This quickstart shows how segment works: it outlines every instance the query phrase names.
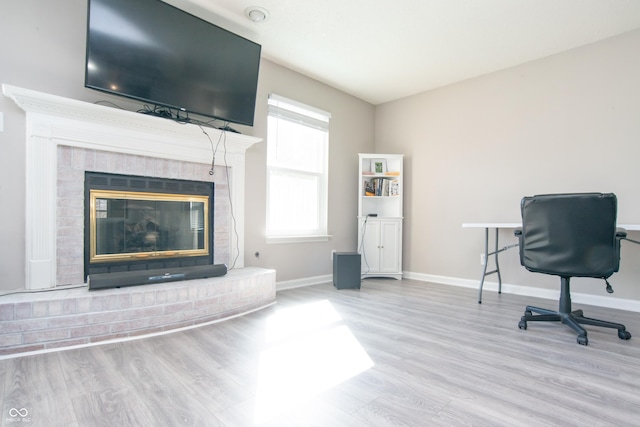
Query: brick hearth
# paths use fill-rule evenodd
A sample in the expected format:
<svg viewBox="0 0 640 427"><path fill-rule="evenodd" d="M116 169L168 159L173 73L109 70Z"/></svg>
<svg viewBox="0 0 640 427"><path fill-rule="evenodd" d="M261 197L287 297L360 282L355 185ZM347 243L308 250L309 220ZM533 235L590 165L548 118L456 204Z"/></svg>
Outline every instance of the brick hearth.
<svg viewBox="0 0 640 427"><path fill-rule="evenodd" d="M88 291L86 287L45 292L5 295L0 300L0 355L30 352L144 336L202 324L246 313L275 303L275 271L258 268L244 268L229 271L226 276L212 278L94 291Z"/></svg>

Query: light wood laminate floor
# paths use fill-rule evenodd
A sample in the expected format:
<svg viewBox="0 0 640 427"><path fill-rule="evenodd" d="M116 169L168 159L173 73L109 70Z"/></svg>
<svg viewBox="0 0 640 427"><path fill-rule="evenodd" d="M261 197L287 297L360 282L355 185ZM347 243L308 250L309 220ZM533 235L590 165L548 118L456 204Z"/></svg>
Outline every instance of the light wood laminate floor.
<svg viewBox="0 0 640 427"><path fill-rule="evenodd" d="M132 341L0 360L0 393L2 425L69 426L435 426L640 426L640 314L575 304L573 308L583 308L587 316L622 322L635 337L628 341L619 340L616 331L587 326L589 346L578 346L574 333L564 324L530 323L527 331L517 329L525 304L556 308L558 302L505 294L485 293L483 304L476 303L477 290L406 280L366 279L361 290L337 290L328 284L278 292L277 304L249 315L186 331Z"/></svg>

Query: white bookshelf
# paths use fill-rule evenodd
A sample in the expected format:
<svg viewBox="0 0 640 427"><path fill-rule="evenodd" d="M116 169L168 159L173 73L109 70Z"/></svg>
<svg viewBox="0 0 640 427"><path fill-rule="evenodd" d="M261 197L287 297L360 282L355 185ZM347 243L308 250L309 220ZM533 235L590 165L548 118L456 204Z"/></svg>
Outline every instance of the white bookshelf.
<svg viewBox="0 0 640 427"><path fill-rule="evenodd" d="M403 155L397 154L359 154L358 217L358 251L362 257L362 277L390 277L398 279L402 278L402 231L403 209Z"/></svg>

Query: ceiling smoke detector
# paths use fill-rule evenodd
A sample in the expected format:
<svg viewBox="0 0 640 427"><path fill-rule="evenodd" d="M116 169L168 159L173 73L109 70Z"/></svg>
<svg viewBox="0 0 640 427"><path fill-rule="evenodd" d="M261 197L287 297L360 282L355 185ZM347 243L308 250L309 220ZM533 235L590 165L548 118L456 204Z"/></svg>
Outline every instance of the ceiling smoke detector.
<svg viewBox="0 0 640 427"><path fill-rule="evenodd" d="M262 22L268 19L270 15L268 11L264 8L256 6L250 6L245 9L245 16L250 20L254 22Z"/></svg>

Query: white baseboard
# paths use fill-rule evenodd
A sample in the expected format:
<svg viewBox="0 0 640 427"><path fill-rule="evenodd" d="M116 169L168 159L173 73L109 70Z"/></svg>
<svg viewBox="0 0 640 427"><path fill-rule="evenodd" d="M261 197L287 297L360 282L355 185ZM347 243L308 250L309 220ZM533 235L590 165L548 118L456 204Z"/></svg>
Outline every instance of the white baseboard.
<svg viewBox="0 0 640 427"><path fill-rule="evenodd" d="M590 305L636 312L640 312L640 301L619 298L608 296L602 296L572 292L571 297L573 303ZM465 279L452 277L410 272L405 271L402 278L413 280L470 288L478 290L479 283L477 279ZM502 283L502 293L534 297L558 301L560 291L512 284ZM334 276L330 275L318 276L275 283L277 291L332 282ZM485 298L484 293L489 292L498 293L498 283L485 280L483 287L483 298Z"/></svg>
<svg viewBox="0 0 640 427"><path fill-rule="evenodd" d="M301 287L327 283L332 283L333 279L333 274L318 276L287 281L280 282L276 282L276 291L298 288Z"/></svg>
<svg viewBox="0 0 640 427"><path fill-rule="evenodd" d="M573 303L584 304L636 312L640 312L640 301L612 297L610 296L602 296L572 292L571 297ZM478 289L479 284L478 280L463 279L445 276L440 276L420 273L404 272L402 278L421 281ZM560 290L552 290L533 287L502 283L502 293L504 293L527 296L553 300L559 300ZM498 283L485 280L483 287L483 294L486 292L498 293Z"/></svg>

